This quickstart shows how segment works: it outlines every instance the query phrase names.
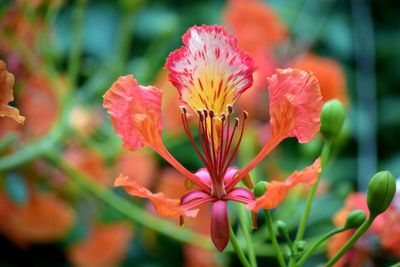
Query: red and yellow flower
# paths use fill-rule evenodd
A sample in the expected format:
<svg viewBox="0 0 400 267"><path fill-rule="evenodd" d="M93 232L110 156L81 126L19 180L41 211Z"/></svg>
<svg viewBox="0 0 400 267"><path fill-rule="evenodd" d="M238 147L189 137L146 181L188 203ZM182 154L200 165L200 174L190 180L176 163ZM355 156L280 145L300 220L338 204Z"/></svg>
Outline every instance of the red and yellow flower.
<svg viewBox="0 0 400 267"><path fill-rule="evenodd" d="M245 110L241 116L235 116L233 106L240 95L250 88L253 82L253 73L256 68L253 60L249 54L237 47L237 38L230 35L220 26L208 26L204 25L191 27L183 36L183 46L169 55L165 66L169 73L169 78L179 92L182 125L197 154L205 166L194 174L179 163L167 150L162 140L162 111L161 107L162 91L156 87L139 85L132 75L121 76L105 94L103 106L108 110L115 131L122 139L125 147L131 150L137 150L146 146L150 147L195 185L184 194L180 200L167 198L162 192L154 194L131 178L121 175L115 180L115 186L123 186L129 194L150 200L156 211L165 216L195 217L200 206L211 202L211 238L217 249L222 252L229 240L229 223L227 205L228 200L244 203L255 213L261 208L270 208L279 204L289 189L297 183L311 183L315 181L320 169L319 159L311 166L290 176L287 182L270 184L266 194L258 199L248 188L235 187L242 179L249 181L248 174L259 163L285 138L296 137L300 143L307 143L318 133L320 125L319 119L322 106L322 99L317 79L311 73L296 69L278 69L274 75L268 78L271 135L268 142L248 165L241 169L232 166L243 136L248 114ZM198 143L189 126L190 119L198 125ZM274 195L275 189L277 193L281 198L276 199Z"/></svg>

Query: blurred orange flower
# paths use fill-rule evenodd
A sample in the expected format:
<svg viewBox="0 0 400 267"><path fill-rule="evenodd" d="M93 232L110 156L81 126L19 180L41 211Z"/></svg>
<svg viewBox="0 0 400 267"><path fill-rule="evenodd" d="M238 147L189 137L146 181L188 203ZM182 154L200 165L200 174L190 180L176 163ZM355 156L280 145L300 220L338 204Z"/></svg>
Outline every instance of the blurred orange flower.
<svg viewBox="0 0 400 267"><path fill-rule="evenodd" d="M346 89L346 81L345 76L341 67L338 62L333 59L320 57L314 54L310 53L302 57L298 58L294 63L294 67L298 68L312 71L319 81L320 87L324 102L333 99L339 99L346 107L348 104L348 97Z"/></svg>
<svg viewBox="0 0 400 267"><path fill-rule="evenodd" d="M71 247L68 252L68 256L73 265L79 267L106 267L118 265L124 258L127 252L131 239L133 236L133 231L131 227L124 223L116 223L112 224L106 225L97 224L93 226L87 238L79 242Z"/></svg>
<svg viewBox="0 0 400 267"><path fill-rule="evenodd" d="M66 203L53 193L41 193L32 191L30 198L26 203L21 206L15 204L4 195L0 195L0 216L2 219L0 223L0 231L6 236L16 243L22 245L29 243L44 243L57 241L65 236L74 224L74 212Z"/></svg>
<svg viewBox="0 0 400 267"><path fill-rule="evenodd" d="M82 146L75 144L71 144L65 149L64 154L64 158L66 162L67 162L87 175L92 179L97 182L103 185L107 186L111 185L111 180L107 177L109 177L104 161L100 154L92 150L90 150Z"/></svg>
<svg viewBox="0 0 400 267"><path fill-rule="evenodd" d="M253 54L258 52L260 49L264 50L275 46L283 42L287 37L287 31L285 26L278 17L270 6L261 1L253 0L229 0L225 12L225 21L234 32L238 38L239 46Z"/></svg>
<svg viewBox="0 0 400 267"><path fill-rule="evenodd" d="M7 117L12 119L20 124L24 123L25 119L24 117L20 116L18 109L14 108L15 107L8 106L8 103L14 100L13 94L14 78L12 74L7 71L5 63L0 59L0 117Z"/></svg>
<svg viewBox="0 0 400 267"><path fill-rule="evenodd" d="M57 97L54 92L56 90L61 91L64 87L60 80L58 88L53 88L48 78L40 74L34 74L24 85L24 89L21 93L20 98L20 109L28 118L25 128L24 133L27 137L38 137L43 135L49 131L58 114L59 105Z"/></svg>
<svg viewBox="0 0 400 267"><path fill-rule="evenodd" d="M119 156L116 160L116 165L114 166L115 174L116 176L122 173L128 176L132 176L137 177L136 181L141 185L147 187L151 186L156 176L157 172L157 167L156 162L152 155L148 153L146 153L124 151L124 153Z"/></svg>

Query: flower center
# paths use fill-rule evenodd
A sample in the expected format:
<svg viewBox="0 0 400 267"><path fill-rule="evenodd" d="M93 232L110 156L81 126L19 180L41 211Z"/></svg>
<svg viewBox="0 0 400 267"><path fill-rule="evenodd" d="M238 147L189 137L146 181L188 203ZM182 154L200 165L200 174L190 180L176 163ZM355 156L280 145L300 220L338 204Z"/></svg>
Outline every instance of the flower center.
<svg viewBox="0 0 400 267"><path fill-rule="evenodd" d="M224 178L226 172L236 155L238 151L243 135L246 120L249 114L244 110L242 120L233 116L233 109L232 105L227 105L227 112L219 115L212 110L205 109L201 110L197 110L199 146L195 141L189 127L188 119L190 115L184 106L181 106L181 116L184 129L190 141L210 175L211 179L211 194L220 199L227 193L225 189ZM236 144L233 143L236 138Z"/></svg>

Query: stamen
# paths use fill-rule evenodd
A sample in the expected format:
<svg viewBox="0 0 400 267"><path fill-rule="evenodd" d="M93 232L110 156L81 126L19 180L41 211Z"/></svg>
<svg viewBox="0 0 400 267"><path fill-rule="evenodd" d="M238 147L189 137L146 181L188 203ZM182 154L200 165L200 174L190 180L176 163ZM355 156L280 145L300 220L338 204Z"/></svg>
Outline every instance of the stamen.
<svg viewBox="0 0 400 267"><path fill-rule="evenodd" d="M233 113L233 106L230 104L227 105L228 112L229 114Z"/></svg>
<svg viewBox="0 0 400 267"><path fill-rule="evenodd" d="M225 173L227 169L230 165L235 157L238 151L239 147L240 146L244 131L245 123L248 117L248 114L245 110L243 113L243 121L241 131L238 142L237 143L233 153L232 153L231 157L227 163L224 168L223 173ZM237 124L239 124L239 120L238 118L234 119L236 120ZM236 127L236 124L235 125Z"/></svg>

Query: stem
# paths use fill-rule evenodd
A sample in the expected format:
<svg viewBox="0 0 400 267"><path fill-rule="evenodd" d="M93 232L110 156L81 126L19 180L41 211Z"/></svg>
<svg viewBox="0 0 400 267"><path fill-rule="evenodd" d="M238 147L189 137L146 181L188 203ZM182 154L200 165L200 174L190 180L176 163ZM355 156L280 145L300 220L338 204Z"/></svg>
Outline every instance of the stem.
<svg viewBox="0 0 400 267"><path fill-rule="evenodd" d="M68 69L68 74L70 85L69 83L70 89L71 94L71 90L75 90L79 71L80 63L81 48L82 38L82 25L83 23L85 6L88 0L79 0L75 9L73 13L73 34L71 51L69 56Z"/></svg>
<svg viewBox="0 0 400 267"><path fill-rule="evenodd" d="M325 234L316 242L310 247L305 252L298 262L296 263L296 267L299 267L303 265L306 261L312 254L319 245L332 236L339 233L344 231L348 229L344 228L345 227L339 227L341 228L334 229L329 232Z"/></svg>
<svg viewBox="0 0 400 267"><path fill-rule="evenodd" d="M18 134L16 133L8 133L8 134L1 138L0 141L0 153L7 149L10 146L17 140L18 136Z"/></svg>
<svg viewBox="0 0 400 267"><path fill-rule="evenodd" d="M368 220L363 223L353 235L335 256L329 260L325 267L329 267L334 265L353 245L363 234L371 225L375 217L370 217Z"/></svg>
<svg viewBox="0 0 400 267"><path fill-rule="evenodd" d="M244 234L245 239L247 244L247 253L250 260L251 266L255 267L259 266L257 264L256 256L254 250L252 239L248 229L249 223L245 208L242 204L238 204L237 206L239 211L238 216L239 214L240 225Z"/></svg>
<svg viewBox="0 0 400 267"><path fill-rule="evenodd" d="M207 249L212 249L213 247L208 237L205 236L175 225L169 221L160 218L145 211L141 208L132 204L127 200L119 196L107 188L99 185L81 172L65 163L57 153L48 153L45 158L69 175L72 181L104 202L123 215L140 225L148 228L173 239Z"/></svg>
<svg viewBox="0 0 400 267"><path fill-rule="evenodd" d="M286 264L281 251L278 243L276 237L276 235L273 228L273 223L271 215L269 210L264 210L266 223L270 236L272 244L274 248L279 264L282 267L286 267Z"/></svg>
<svg viewBox="0 0 400 267"><path fill-rule="evenodd" d="M324 144L321 155L321 161L322 169L315 184L313 184L308 195L306 204L304 212L301 219L295 240L295 242L301 241L303 237L305 232L307 222L311 209L312 203L314 199L315 193L319 183L321 175L326 166L328 161L332 143L331 141L325 141Z"/></svg>
<svg viewBox="0 0 400 267"><path fill-rule="evenodd" d="M246 258L243 251L239 245L234 232L231 226L230 227L230 241L236 253L236 254L240 260L243 266L248 267L252 267Z"/></svg>

